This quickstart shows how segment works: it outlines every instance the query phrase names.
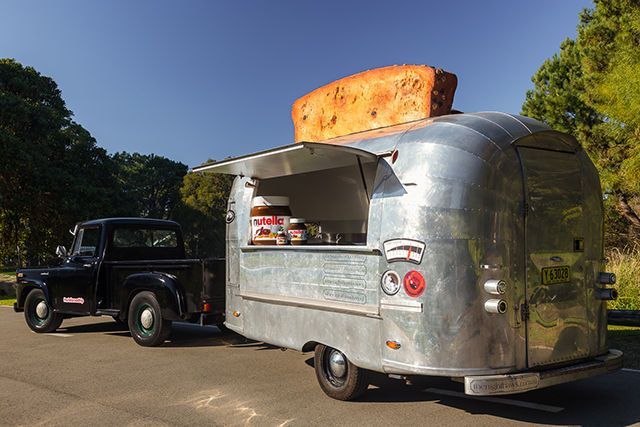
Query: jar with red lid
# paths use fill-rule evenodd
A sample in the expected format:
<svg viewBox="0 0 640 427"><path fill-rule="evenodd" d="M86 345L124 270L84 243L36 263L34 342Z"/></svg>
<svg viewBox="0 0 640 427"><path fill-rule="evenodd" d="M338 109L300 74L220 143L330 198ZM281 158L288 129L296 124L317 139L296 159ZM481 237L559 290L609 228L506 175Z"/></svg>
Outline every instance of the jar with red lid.
<svg viewBox="0 0 640 427"><path fill-rule="evenodd" d="M306 244L308 239L308 235L304 218L290 218L290 224L288 230L288 234L289 242L293 245L302 245Z"/></svg>

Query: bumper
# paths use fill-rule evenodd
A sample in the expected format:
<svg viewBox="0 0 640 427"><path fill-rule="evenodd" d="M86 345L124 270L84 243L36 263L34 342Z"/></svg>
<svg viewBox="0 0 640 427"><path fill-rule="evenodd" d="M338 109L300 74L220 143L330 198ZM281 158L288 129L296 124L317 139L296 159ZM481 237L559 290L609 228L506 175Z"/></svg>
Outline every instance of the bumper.
<svg viewBox="0 0 640 427"><path fill-rule="evenodd" d="M537 372L526 372L514 374L469 376L464 377L465 393L469 395L498 395L519 393L563 383L587 378L615 371L622 368L623 355L621 351L612 349L606 354L584 362L564 367Z"/></svg>

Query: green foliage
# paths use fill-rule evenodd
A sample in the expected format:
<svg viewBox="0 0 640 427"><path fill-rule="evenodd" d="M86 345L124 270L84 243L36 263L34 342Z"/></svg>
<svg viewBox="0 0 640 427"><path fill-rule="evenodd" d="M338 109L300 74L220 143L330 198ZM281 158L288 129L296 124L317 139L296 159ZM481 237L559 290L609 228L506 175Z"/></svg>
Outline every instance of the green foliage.
<svg viewBox="0 0 640 427"><path fill-rule="evenodd" d="M233 176L208 173L190 173L184 177L182 187L180 191L182 198L182 205L178 217L183 229L187 251L191 256L208 257L223 257L225 253L225 219L227 207L227 201L233 180Z"/></svg>
<svg viewBox="0 0 640 427"><path fill-rule="evenodd" d="M619 294L619 298L608 303L608 309L625 310L640 310L640 277L637 272L640 272L640 246L633 248L626 248L623 250L617 249L613 249L608 253L606 266L608 271L615 273L617 282L615 286Z"/></svg>
<svg viewBox="0 0 640 427"><path fill-rule="evenodd" d="M112 157L117 166L116 173L119 187L122 191L121 211L120 216L136 216L169 219L174 217L174 213L180 202L180 189L183 177L187 174L187 165L160 156L121 152L116 154Z"/></svg>
<svg viewBox="0 0 640 427"><path fill-rule="evenodd" d="M69 236L66 230L77 221L90 218L109 209L111 196L116 187L110 159L86 130L72 120L72 113L67 109L55 82L51 79L41 75L31 67L25 67L11 59L0 59L0 152L4 153L0 161L0 259L9 264L19 264L26 260L33 263L45 261L44 254L52 253L56 244L65 243Z"/></svg>
<svg viewBox="0 0 640 427"><path fill-rule="evenodd" d="M94 218L118 216L136 216L162 218L175 218L179 210L188 221L184 226L199 240L195 243L187 238L188 247L205 247L208 254L219 251L219 247L213 248L205 239L212 234L224 245L224 221L220 224L218 202L209 210L202 204L220 197L214 192L201 201L201 195L190 197L187 190L180 191L187 168L184 164L160 156L122 153L109 156L96 142L89 132L72 120L72 113L66 107L56 83L30 67L25 67L11 59L0 59L0 183L0 265L21 265L42 263L53 257L55 246L60 243L69 246L71 239L68 229L78 222ZM190 188L203 194L207 191L188 181ZM187 204L182 208L181 197L185 197ZM217 222L205 222L211 217Z"/></svg>
<svg viewBox="0 0 640 427"><path fill-rule="evenodd" d="M637 241L640 235L640 48L640 4L635 0L595 1L595 9L582 11L576 41L567 39L561 45L559 54L544 62L532 79L535 87L528 92L522 110L523 114L542 120L555 129L573 134L587 151L599 170L605 196L607 245L612 246L623 246Z"/></svg>

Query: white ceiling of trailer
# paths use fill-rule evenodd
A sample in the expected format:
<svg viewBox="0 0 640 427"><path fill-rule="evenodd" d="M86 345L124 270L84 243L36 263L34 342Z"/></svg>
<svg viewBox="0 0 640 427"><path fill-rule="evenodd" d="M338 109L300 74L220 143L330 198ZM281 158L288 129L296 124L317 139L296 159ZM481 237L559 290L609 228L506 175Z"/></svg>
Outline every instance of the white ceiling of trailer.
<svg viewBox="0 0 640 427"><path fill-rule="evenodd" d="M194 168L193 172L211 172L245 176L260 179L264 179L311 172L348 166L357 165L357 156L363 164L377 161L378 155L359 149L346 146L321 143L299 143L250 155L244 156Z"/></svg>

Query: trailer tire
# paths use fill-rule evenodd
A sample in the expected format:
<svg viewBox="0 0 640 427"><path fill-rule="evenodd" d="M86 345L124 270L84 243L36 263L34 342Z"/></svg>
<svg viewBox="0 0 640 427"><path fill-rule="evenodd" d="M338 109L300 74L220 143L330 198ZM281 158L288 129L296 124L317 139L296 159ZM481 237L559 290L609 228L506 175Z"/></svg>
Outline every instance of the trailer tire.
<svg viewBox="0 0 640 427"><path fill-rule="evenodd" d="M60 327L63 320L63 315L54 311L47 302L44 292L40 289L33 289L26 297L24 308L24 314L26 322L30 329L37 333L48 333L53 332Z"/></svg>
<svg viewBox="0 0 640 427"><path fill-rule="evenodd" d="M130 332L135 342L140 345L149 347L161 345L168 337L171 331L171 321L162 318L160 306L154 293L148 291L144 291L135 295L130 304L128 314L128 324Z"/></svg>
<svg viewBox="0 0 640 427"><path fill-rule="evenodd" d="M318 344L315 348L314 365L317 378L321 388L328 396L338 400L346 401L355 399L361 396L367 389L369 384L368 371L352 364L343 353L336 349L326 346L322 344Z"/></svg>

